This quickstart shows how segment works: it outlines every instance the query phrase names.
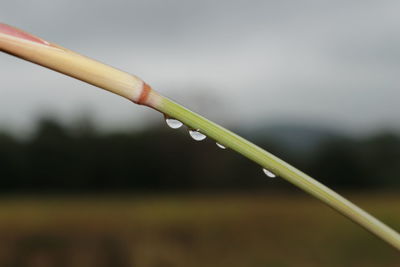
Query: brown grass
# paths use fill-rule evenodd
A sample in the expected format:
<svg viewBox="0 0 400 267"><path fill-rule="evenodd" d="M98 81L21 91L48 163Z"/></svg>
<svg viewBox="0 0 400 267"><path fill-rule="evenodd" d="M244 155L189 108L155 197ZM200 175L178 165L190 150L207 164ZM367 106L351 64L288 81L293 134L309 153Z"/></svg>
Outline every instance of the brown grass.
<svg viewBox="0 0 400 267"><path fill-rule="evenodd" d="M400 266L400 255L395 250L335 212L311 198L303 196L271 195L258 193L259 194L174 196L84 197L1 198L0 203L0 266L21 267L46 266L103 267L147 266L151 267L166 266L231 266L394 266ZM353 195L351 199L396 229L400 229L400 197L393 194L376 194L374 195Z"/></svg>

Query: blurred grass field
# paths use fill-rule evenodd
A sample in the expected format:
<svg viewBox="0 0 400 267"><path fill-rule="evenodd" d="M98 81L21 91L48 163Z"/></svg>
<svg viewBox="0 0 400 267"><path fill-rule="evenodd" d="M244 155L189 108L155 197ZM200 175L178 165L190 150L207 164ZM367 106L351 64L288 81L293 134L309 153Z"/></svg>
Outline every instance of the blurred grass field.
<svg viewBox="0 0 400 267"><path fill-rule="evenodd" d="M384 243L324 205L309 197L302 195L275 195L266 192L250 194L200 194L194 195L132 196L43 197L1 197L0 202L0 266L21 267L85 266L108 267L147 266L151 267L174 266L228 266L232 267L243 266L400 266L400 254ZM353 201L397 230L400 230L400 196L395 194L345 194Z"/></svg>

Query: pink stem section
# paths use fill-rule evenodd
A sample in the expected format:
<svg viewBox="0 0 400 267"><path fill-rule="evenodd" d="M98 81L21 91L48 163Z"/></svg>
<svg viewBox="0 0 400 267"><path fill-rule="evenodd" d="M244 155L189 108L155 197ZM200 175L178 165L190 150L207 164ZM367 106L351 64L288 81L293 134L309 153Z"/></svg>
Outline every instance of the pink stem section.
<svg viewBox="0 0 400 267"><path fill-rule="evenodd" d="M0 23L0 33L3 34L9 35L14 37L26 40L33 42L39 43L45 45L49 45L49 43L37 37L27 33L23 31L13 27L6 24Z"/></svg>

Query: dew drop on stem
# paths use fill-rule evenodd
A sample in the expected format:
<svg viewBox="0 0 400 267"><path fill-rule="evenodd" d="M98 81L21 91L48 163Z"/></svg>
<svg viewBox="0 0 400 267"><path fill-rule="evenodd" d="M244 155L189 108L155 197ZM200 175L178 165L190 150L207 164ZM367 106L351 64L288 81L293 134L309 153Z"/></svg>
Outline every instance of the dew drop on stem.
<svg viewBox="0 0 400 267"><path fill-rule="evenodd" d="M224 149L225 149L227 148L223 145L217 142L216 143L216 144L219 148Z"/></svg>
<svg viewBox="0 0 400 267"><path fill-rule="evenodd" d="M268 176L270 178L276 178L276 175L270 171L264 168L263 169L264 174Z"/></svg>
<svg viewBox="0 0 400 267"><path fill-rule="evenodd" d="M189 129L189 133L192 138L197 141L201 141L205 139L206 137L206 135L205 135L200 132L198 131L200 130L195 130Z"/></svg>
<svg viewBox="0 0 400 267"><path fill-rule="evenodd" d="M172 118L166 117L165 116L165 120L168 126L173 129L177 129L183 126L183 123L178 120Z"/></svg>

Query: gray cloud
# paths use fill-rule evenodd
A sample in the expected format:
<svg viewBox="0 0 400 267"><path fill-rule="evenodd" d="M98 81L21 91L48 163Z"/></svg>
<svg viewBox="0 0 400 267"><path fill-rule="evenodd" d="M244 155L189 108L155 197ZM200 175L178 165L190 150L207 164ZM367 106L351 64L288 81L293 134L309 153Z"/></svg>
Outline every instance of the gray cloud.
<svg viewBox="0 0 400 267"><path fill-rule="evenodd" d="M400 6L398 1L201 1L162 0L140 1L47 1L16 1L3 3L0 13L3 21L142 77L160 91L182 102L188 103L207 115L224 123L260 122L264 123L281 118L318 123L360 132L378 127L400 127L400 122L397 118L400 80L398 73L400 58L400 20L398 13ZM151 118L156 121L158 116L117 97L91 88L87 85L12 58L7 55L0 55L0 66L2 73L0 124L25 127L45 109L52 110L64 118L72 118L79 110L91 110L105 127L127 126ZM210 107L195 100L198 95L214 96L225 110Z"/></svg>

